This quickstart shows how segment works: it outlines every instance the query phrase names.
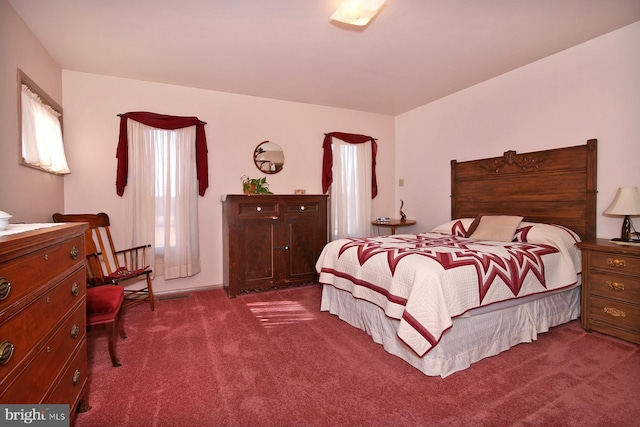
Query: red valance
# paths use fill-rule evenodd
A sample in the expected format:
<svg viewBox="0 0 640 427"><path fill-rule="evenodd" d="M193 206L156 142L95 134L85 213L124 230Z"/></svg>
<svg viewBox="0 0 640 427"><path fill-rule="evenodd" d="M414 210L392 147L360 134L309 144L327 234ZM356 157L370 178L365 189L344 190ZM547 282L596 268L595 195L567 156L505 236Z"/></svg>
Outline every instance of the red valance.
<svg viewBox="0 0 640 427"><path fill-rule="evenodd" d="M372 148L372 198L377 197L376 159L377 149L377 144L374 138L370 136L337 132L326 133L323 144L323 156L322 181L323 193L327 192L333 180L332 169L333 162L332 143L331 138L337 138L351 144L355 144L364 143L370 141Z"/></svg>
<svg viewBox="0 0 640 427"><path fill-rule="evenodd" d="M117 166L116 189L118 195L122 196L127 183L128 173L128 142L127 119L131 119L151 127L169 130L179 129L195 125L196 127L196 160L197 178L199 182L199 195L203 197L208 186L208 165L206 137L204 126L206 124L196 117L185 117L164 115L148 112L129 112L120 115L121 119L120 124L120 131L116 156L118 160Z"/></svg>

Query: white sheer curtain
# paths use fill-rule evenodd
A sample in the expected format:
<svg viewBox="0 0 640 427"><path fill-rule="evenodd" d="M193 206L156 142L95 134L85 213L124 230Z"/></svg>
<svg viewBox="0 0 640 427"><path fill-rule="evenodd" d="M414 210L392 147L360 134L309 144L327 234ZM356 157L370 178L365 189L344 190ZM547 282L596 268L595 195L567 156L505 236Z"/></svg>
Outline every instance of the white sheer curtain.
<svg viewBox="0 0 640 427"><path fill-rule="evenodd" d="M135 245L153 242L154 250L150 263L156 274L161 275L166 279L191 276L201 271L199 250L198 213L197 199L198 193L198 183L196 175L195 144L196 127L192 126L176 130L166 130L154 128L132 120L127 120L127 127L129 138L129 174L128 183L129 189L125 194L130 222L130 226L127 230L128 243Z"/></svg>
<svg viewBox="0 0 640 427"><path fill-rule="evenodd" d="M337 138L332 138L333 164L333 180L330 187L331 195L330 201L331 211L331 234L332 240L347 237L366 237L371 235L371 212L372 176L372 152L371 143L350 144Z"/></svg>
<svg viewBox="0 0 640 427"><path fill-rule="evenodd" d="M21 92L21 108L22 122L21 126L22 144L22 157L25 163L41 168L49 172L60 174L66 174L70 173L64 150L61 125L59 118L61 114L45 103L27 86L22 83Z"/></svg>

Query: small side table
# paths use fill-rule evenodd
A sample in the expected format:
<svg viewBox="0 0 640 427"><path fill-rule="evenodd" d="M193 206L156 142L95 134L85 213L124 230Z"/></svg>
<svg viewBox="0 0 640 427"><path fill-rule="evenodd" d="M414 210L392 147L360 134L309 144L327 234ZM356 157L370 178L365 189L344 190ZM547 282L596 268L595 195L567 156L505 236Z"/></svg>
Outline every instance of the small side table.
<svg viewBox="0 0 640 427"><path fill-rule="evenodd" d="M391 235L395 234L398 227L410 226L416 224L416 221L407 219L408 220L403 221L399 219L391 219L393 220L383 222L374 220L370 223L373 225L385 227L389 227L391 230Z"/></svg>

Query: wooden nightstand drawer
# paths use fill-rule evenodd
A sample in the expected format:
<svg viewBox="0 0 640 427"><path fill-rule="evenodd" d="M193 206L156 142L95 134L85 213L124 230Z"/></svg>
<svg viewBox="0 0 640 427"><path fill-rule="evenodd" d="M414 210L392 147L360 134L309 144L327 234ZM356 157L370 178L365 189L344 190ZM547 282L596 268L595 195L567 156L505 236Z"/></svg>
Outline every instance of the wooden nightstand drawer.
<svg viewBox="0 0 640 427"><path fill-rule="evenodd" d="M603 239L581 242L576 245L582 250L582 303L581 326L588 331L596 331L640 344L640 246L624 245L619 245Z"/></svg>
<svg viewBox="0 0 640 427"><path fill-rule="evenodd" d="M640 275L640 258L624 254L608 253L593 251L591 253L591 264L590 268L628 274Z"/></svg>
<svg viewBox="0 0 640 427"><path fill-rule="evenodd" d="M592 271L590 275L590 292L605 297L627 301L635 301L640 302L640 277L636 277L620 275L615 275L596 271Z"/></svg>
<svg viewBox="0 0 640 427"><path fill-rule="evenodd" d="M640 306L630 304L624 302L591 296L590 302L589 314L593 322L602 322L612 324L626 329L630 329L640 333Z"/></svg>

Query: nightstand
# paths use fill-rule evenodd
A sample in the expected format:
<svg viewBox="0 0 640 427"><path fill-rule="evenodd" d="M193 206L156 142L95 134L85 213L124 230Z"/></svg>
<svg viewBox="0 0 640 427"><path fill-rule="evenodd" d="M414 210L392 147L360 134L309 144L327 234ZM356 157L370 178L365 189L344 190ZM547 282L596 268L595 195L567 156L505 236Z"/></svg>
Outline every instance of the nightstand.
<svg viewBox="0 0 640 427"><path fill-rule="evenodd" d="M416 220L409 220L394 219L387 221L379 221L375 220L370 223L373 225L385 227L389 227L392 235L396 234L396 229L399 227L411 226L416 224Z"/></svg>
<svg viewBox="0 0 640 427"><path fill-rule="evenodd" d="M588 331L595 331L614 336L640 345L640 246L634 245L619 245L604 239L579 242L576 246L582 250L582 301L581 326Z"/></svg>

